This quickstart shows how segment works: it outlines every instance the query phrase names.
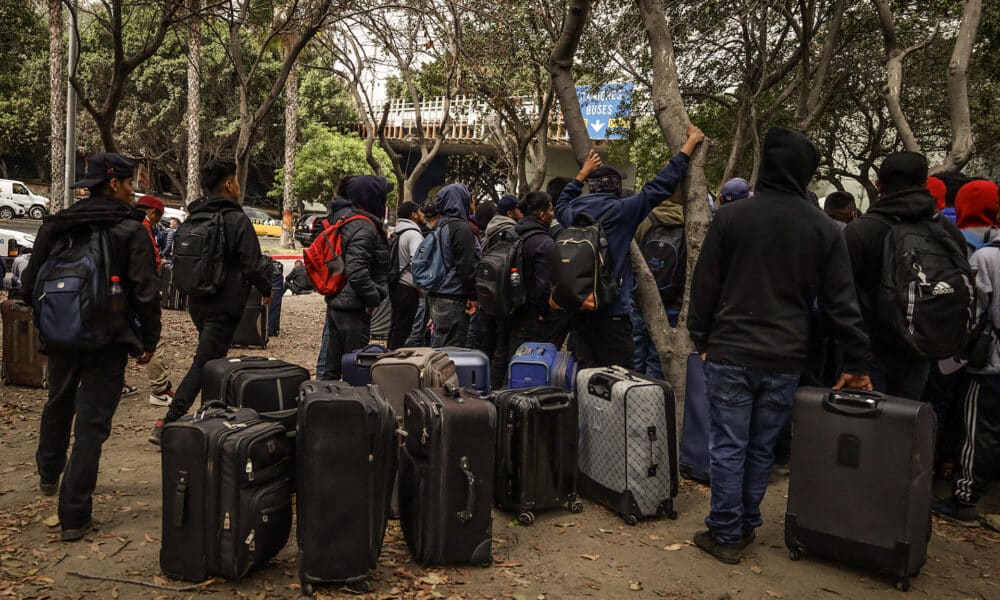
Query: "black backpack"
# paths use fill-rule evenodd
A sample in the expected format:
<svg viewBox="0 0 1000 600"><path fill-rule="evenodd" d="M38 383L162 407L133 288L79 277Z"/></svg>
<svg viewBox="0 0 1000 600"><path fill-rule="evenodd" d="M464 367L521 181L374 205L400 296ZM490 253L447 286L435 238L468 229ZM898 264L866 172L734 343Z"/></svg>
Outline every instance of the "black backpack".
<svg viewBox="0 0 1000 600"><path fill-rule="evenodd" d="M663 224L651 214L649 218L652 224L641 240L640 249L655 280L665 308L678 307L682 301L686 279L687 251L685 237L685 228L683 224Z"/></svg>
<svg viewBox="0 0 1000 600"><path fill-rule="evenodd" d="M76 228L60 239L39 269L36 279L34 305L36 322L43 345L48 349L76 350L101 348L111 343L116 327L123 323L121 316L113 311L110 293L111 275L121 275L113 272L106 227L95 226Z"/></svg>
<svg viewBox="0 0 1000 600"><path fill-rule="evenodd" d="M960 353L965 348L975 315L975 291L971 268L964 251L943 226L939 212L930 220L914 222L892 221L879 215L867 215L890 225L883 247L882 277L875 295L877 317L913 354L932 359L947 358Z"/></svg>
<svg viewBox="0 0 1000 600"><path fill-rule="evenodd" d="M619 285L607 256L608 244L602 225L603 217L597 221L583 212L574 224L560 230L556 235L554 249L551 256L552 288L551 300L562 309L573 312L601 310L617 301Z"/></svg>
<svg viewBox="0 0 1000 600"><path fill-rule="evenodd" d="M174 282L180 293L203 297L216 295L224 281L226 256L226 239L223 214L227 211L204 211L195 213L178 226L174 239Z"/></svg>
<svg viewBox="0 0 1000 600"><path fill-rule="evenodd" d="M525 272L523 266L523 248L525 240L535 234L545 234L544 231L534 230L529 232L524 236L519 236L513 230L500 233L485 250L477 268L476 285L479 307L488 314L497 317L508 317L526 303L526 289Z"/></svg>
<svg viewBox="0 0 1000 600"><path fill-rule="evenodd" d="M401 268L399 264L399 255L402 232L394 232L388 242L389 269L388 270L388 282L390 285L395 284L400 280L403 274L410 270L411 266L411 258L407 259L405 266Z"/></svg>

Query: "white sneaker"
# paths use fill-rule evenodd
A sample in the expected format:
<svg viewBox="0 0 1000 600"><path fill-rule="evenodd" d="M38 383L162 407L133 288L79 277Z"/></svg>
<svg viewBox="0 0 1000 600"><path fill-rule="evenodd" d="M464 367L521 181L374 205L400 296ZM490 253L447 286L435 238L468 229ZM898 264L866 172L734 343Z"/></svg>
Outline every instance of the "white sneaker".
<svg viewBox="0 0 1000 600"><path fill-rule="evenodd" d="M125 383L122 389L121 398L128 398L137 395L138 391L137 386L132 385Z"/></svg>
<svg viewBox="0 0 1000 600"><path fill-rule="evenodd" d="M172 390L169 389L160 394L151 393L148 400L150 404L157 406L169 406L172 402L174 395Z"/></svg>

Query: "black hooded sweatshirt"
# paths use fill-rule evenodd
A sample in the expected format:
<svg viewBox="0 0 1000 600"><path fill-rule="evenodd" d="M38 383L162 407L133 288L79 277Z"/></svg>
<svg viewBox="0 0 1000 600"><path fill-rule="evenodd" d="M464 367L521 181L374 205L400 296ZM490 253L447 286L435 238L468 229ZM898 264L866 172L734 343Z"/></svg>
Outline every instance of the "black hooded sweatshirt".
<svg viewBox="0 0 1000 600"><path fill-rule="evenodd" d="M955 240L959 248L966 248L967 242L956 225L938 213L935 198L923 187L904 190L882 197L871 207L866 215L852 222L845 228L844 233L850 256L858 297L873 351L876 355L916 358L900 339L875 317L876 296L882 277L883 255L885 240L890 228L886 220L911 222L936 220Z"/></svg>
<svg viewBox="0 0 1000 600"><path fill-rule="evenodd" d="M127 313L138 322L138 331L123 322L114 328L116 333L111 345L121 347L133 354L155 350L161 333L161 315L159 277L155 266L152 242L143 224L145 213L111 198L94 196L80 200L69 208L45 218L36 238L30 261L21 278L24 300L34 303L36 282L39 269L56 247L57 242L73 229L83 226L98 225L106 228L114 272L120 277L125 294Z"/></svg>
<svg viewBox="0 0 1000 600"><path fill-rule="evenodd" d="M331 204L327 220L331 225L340 219L358 215L366 217L344 224L340 230L344 246L345 271L349 283L336 295L326 297L328 307L337 310L357 311L377 307L388 294L388 277L389 255L387 237L383 228L381 215L385 214L386 199L388 188L385 177L369 176L359 176L352 179L344 190L348 199L336 198Z"/></svg>
<svg viewBox="0 0 1000 600"><path fill-rule="evenodd" d="M224 195L212 195L192 202L188 209L191 214L205 211L222 212L226 242L225 278L217 293L209 297L191 297L191 309L208 314L228 314L237 318L242 317L251 284L265 297L270 296L273 268L270 261L262 256L259 240L249 219L236 201Z"/></svg>
<svg viewBox="0 0 1000 600"><path fill-rule="evenodd" d="M811 309L817 301L834 328L832 333L845 353L845 371L855 374L867 374L868 341L863 331L846 244L834 222L812 204L805 190L819 162L819 153L804 134L773 127L765 138L762 163L754 197L727 205L717 212L703 244L692 281L688 328L698 353L707 352L710 361L789 374L801 373L806 359Z"/></svg>

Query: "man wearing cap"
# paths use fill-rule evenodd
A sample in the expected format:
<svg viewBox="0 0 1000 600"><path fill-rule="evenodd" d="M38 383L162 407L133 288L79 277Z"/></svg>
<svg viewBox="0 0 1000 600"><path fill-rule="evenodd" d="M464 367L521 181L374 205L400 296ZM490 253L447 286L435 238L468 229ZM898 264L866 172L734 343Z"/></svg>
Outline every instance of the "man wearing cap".
<svg viewBox="0 0 1000 600"><path fill-rule="evenodd" d="M156 406L169 406L174 396L167 367L165 342L162 336L152 359L147 365L146 370L151 389L149 403ZM164 205L161 199L151 195L144 195L137 200L137 208L145 211L145 218L143 223L148 233L153 249L155 264L157 272L162 271L162 259L156 236L154 232L164 213Z"/></svg>
<svg viewBox="0 0 1000 600"><path fill-rule="evenodd" d="M874 357L870 367L871 380L877 391L914 400L920 400L929 375L930 359L914 355L886 321L879 316L879 291L882 284L883 253L891 222L935 222L957 242L959 248L965 248L965 238L955 225L938 213L935 199L925 187L928 176L928 162L923 155L911 152L897 152L886 157L879 169L878 185L880 197L865 216L849 224L844 231L861 309L869 336Z"/></svg>
<svg viewBox="0 0 1000 600"><path fill-rule="evenodd" d="M503 386L511 352L509 347L510 319L499 319L480 310L473 318L470 330L475 327L477 319L482 329L481 345L480 349L491 359L491 384L495 390ZM486 223L483 245L483 255L487 254L498 241L517 239L515 227L522 217L516 196L507 194L500 198L496 205L496 214Z"/></svg>
<svg viewBox="0 0 1000 600"><path fill-rule="evenodd" d="M732 202L749 198L754 196L748 181L742 178L733 178L726 181L723 185L719 195L720 201L720 205L724 205Z"/></svg>
<svg viewBox="0 0 1000 600"><path fill-rule="evenodd" d="M689 125L686 144L651 181L645 184L638 194L622 198L622 175L613 168L602 166L599 156L592 151L577 177L564 188L556 203L556 216L563 226L575 224L584 213L596 221L601 219L608 244L608 256L613 272L619 283L619 297L612 306L593 312L578 312L573 321L576 359L581 368L586 368L616 365L631 367L633 363L633 343L630 317L634 280L630 252L630 245L638 227L654 208L673 194L685 176L691 155L705 136L697 126ZM584 183L588 184L589 194L581 195Z"/></svg>
<svg viewBox="0 0 1000 600"><path fill-rule="evenodd" d="M157 346L161 330L159 288L152 249L142 223L142 213L131 206L133 164L114 153L101 153L90 158L85 178L75 184L73 188L89 188L89 196L55 215L46 217L36 239L31 259L22 279L25 301L31 302L37 312L46 294L40 290L39 270L52 257L57 257L71 246L66 242L84 243L95 229L101 231L107 243L107 258L98 268L99 275L111 281L117 277L124 294L122 311L103 313L109 321L101 324L108 337L108 344L98 347L43 349L48 355L49 385L48 400L43 408L36 460L40 479L40 491L47 496L59 493L58 513L64 542L83 538L92 529L92 497L96 484L102 445L110 435L112 419L120 399L128 356L133 355L139 364L148 364ZM43 339L47 339L46 324L43 320L40 324ZM72 433L74 440L69 460L66 455Z"/></svg>

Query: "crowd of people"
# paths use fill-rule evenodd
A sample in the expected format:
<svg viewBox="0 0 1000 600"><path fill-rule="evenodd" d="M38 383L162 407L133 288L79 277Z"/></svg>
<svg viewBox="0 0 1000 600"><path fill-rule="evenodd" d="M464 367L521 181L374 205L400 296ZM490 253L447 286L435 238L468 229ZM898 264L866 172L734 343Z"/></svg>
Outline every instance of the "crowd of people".
<svg viewBox="0 0 1000 600"><path fill-rule="evenodd" d="M991 333L1000 325L1000 298L991 293L1000 280L1000 240L994 241L1000 202L996 183L951 174L929 178L927 158L907 151L887 156L878 170L879 198L863 216L852 194L838 190L820 204L809 188L819 163L819 152L804 134L775 127L767 133L756 184L738 178L725 182L691 280L687 282L684 204L675 198L703 133L692 125L685 144L653 179L634 192L625 190L625 177L591 152L575 179L553 178L545 190L477 204L466 185L451 182L422 203L400 202L391 235L384 219L391 187L384 177L361 175L341 180L325 222L338 230L346 286L328 297L316 377L339 379L343 355L369 344L372 312L388 299L392 315L387 347L425 346L478 348L491 358L493 387L501 388L512 353L524 342L549 342L572 350L581 368L617 365L663 379L659 357L637 302L630 247L637 242L657 283L668 323L678 326L685 288L690 287L687 324L694 347L705 362L711 425L711 508L695 545L723 561L735 563L762 523L760 508L772 467L788 443L793 396L801 385L868 390L933 403L939 416L939 473L954 480L954 494L933 504L935 512L968 526L977 524L976 505L995 471L1000 443L1000 348ZM65 540L80 539L90 526L98 460L123 388L127 356L146 366L154 397L168 408L149 436L158 445L163 426L187 414L200 391L204 364L227 354L251 286L271 302L273 274L241 205L235 165L217 160L205 165L201 179L207 195L189 205L191 227L220 230L221 247L187 248L195 237L156 238L163 202L148 195L132 206L132 164L115 154L99 154L89 160L87 177L76 186L89 188L90 196L44 222L31 258L16 265L26 300L34 304L50 363L50 395L43 411L37 458L41 492L60 495L59 514ZM190 316L198 330L197 349L187 374L173 390L161 355L159 271L164 253L174 258L175 275L198 279L218 256L218 280L190 297ZM98 270L125 297L105 311L87 307L78 323L46 319L54 263L70 273L96 243ZM564 265L556 259L572 228L596 225L613 295L598 299L597 283L581 306L560 306L555 293ZM505 275L518 297L500 300L483 296L481 266L499 254L516 257ZM305 264L299 260L284 282L292 294L310 293L314 287ZM908 244L941 260L906 265ZM985 342L987 358L970 362L967 347ZM900 283L910 286L910 300L894 304ZM57 336L48 328L79 328L77 337ZM76 440L67 463L71 426ZM194 250L203 261L184 263Z"/></svg>

